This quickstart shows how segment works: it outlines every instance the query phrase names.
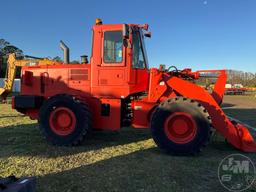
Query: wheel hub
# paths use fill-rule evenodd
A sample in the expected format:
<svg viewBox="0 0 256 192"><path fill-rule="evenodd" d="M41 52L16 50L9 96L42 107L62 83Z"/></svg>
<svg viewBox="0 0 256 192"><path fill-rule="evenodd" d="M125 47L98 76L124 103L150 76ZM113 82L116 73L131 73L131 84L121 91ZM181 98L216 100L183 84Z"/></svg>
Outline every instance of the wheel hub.
<svg viewBox="0 0 256 192"><path fill-rule="evenodd" d="M179 144L185 144L193 140L196 135L197 130L197 126L195 121L193 117L189 114L184 112L177 112L175 113L174 113L167 118L164 124L164 130L167 137L172 141Z"/></svg>
<svg viewBox="0 0 256 192"><path fill-rule="evenodd" d="M57 135L64 136L68 135L74 131L76 124L76 119L75 115L73 111L65 107L61 107L57 108L53 111L51 113L49 121L50 121L50 126L53 132L57 134Z"/></svg>

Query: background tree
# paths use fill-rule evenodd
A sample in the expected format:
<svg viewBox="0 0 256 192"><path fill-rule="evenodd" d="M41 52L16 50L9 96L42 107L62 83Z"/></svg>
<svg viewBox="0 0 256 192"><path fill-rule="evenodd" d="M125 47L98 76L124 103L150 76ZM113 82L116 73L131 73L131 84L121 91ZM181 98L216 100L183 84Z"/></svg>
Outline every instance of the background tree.
<svg viewBox="0 0 256 192"><path fill-rule="evenodd" d="M242 84L243 86L250 87L256 87L256 72L255 74L250 72L246 72L234 70L228 70L228 79L227 83L229 83L233 85L234 84Z"/></svg>
<svg viewBox="0 0 256 192"><path fill-rule="evenodd" d="M59 56L57 56L52 59L53 60L59 62L63 62L62 58Z"/></svg>
<svg viewBox="0 0 256 192"><path fill-rule="evenodd" d="M0 78L6 77L5 76L6 72L7 64L8 55L12 53L14 53L19 57L23 57L23 51L17 47L13 45L12 45L7 41L4 39L0 39ZM16 74L16 77L20 78L20 70L18 70Z"/></svg>
<svg viewBox="0 0 256 192"><path fill-rule="evenodd" d="M77 60L74 60L69 63L74 64L79 64L81 62Z"/></svg>
<svg viewBox="0 0 256 192"><path fill-rule="evenodd" d="M53 60L59 62L63 62L62 58L59 56L57 56L52 59ZM69 63L74 64L78 64L81 63L77 60L73 60Z"/></svg>

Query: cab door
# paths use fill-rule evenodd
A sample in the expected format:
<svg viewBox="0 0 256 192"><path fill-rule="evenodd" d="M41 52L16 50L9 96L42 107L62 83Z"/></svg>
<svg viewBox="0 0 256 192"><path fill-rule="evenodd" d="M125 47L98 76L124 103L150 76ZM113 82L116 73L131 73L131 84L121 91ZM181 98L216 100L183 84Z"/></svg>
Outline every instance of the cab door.
<svg viewBox="0 0 256 192"><path fill-rule="evenodd" d="M102 60L101 65L99 69L99 85L102 86L121 86L125 84L126 77L125 70L125 49L123 45L123 39L122 30L110 30L112 31L106 30L108 31L103 31L103 37L102 39L103 43L102 50Z"/></svg>
<svg viewBox="0 0 256 192"><path fill-rule="evenodd" d="M145 48L144 44L144 40L142 35L142 31L138 29L133 29L132 36L132 71L134 83L134 88L133 86L132 92L143 92L148 90L149 76L149 72L148 68L147 57Z"/></svg>

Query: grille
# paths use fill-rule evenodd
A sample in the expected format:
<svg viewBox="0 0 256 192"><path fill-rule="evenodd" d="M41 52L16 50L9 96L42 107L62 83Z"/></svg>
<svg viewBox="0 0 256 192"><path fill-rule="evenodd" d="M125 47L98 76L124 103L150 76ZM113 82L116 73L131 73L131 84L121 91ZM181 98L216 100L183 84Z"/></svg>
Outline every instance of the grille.
<svg viewBox="0 0 256 192"><path fill-rule="evenodd" d="M89 79L88 70L89 69L71 69L70 74L71 74L70 77L71 80L87 80Z"/></svg>

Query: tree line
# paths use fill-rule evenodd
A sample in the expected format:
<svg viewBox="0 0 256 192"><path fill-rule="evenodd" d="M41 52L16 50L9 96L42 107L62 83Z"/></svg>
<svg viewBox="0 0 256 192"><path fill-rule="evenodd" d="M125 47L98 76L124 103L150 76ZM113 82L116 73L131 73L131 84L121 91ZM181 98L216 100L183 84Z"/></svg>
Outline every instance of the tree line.
<svg viewBox="0 0 256 192"><path fill-rule="evenodd" d="M256 87L256 73L249 72L245 72L236 70L229 70L227 71L228 75L228 80L227 82L231 84L242 84L243 86L250 87Z"/></svg>

